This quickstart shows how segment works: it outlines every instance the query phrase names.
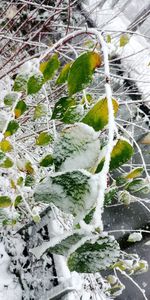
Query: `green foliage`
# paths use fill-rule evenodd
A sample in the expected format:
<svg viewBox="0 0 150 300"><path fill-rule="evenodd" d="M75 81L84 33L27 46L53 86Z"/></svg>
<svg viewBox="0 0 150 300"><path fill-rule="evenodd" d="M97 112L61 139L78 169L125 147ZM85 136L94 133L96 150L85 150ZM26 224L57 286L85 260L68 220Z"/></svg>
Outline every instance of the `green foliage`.
<svg viewBox="0 0 150 300"><path fill-rule="evenodd" d="M86 173L78 170L72 172L68 172L57 175L57 173L54 175L44 179L37 187L35 191L34 197L36 202L54 203L58 208L67 213L70 213L76 216L76 223L89 212L92 207L96 201L98 190L98 186L97 181L94 180L93 175L87 172Z"/></svg>
<svg viewBox="0 0 150 300"><path fill-rule="evenodd" d="M76 121L81 118L80 112L78 112L78 108L79 106L77 104L77 100L73 98L69 97L64 97L60 99L55 104L52 116L51 120L52 119L56 119L60 120L65 123L70 124L74 123Z"/></svg>
<svg viewBox="0 0 150 300"><path fill-rule="evenodd" d="M7 128L4 135L6 137L13 135L18 130L19 126L18 122L14 120L11 120L8 124Z"/></svg>
<svg viewBox="0 0 150 300"><path fill-rule="evenodd" d="M44 78L44 82L48 81L48 80L52 79L52 78L59 67L59 63L60 64L58 59L58 55L56 54L55 54L47 61L45 61L40 64L40 70L42 73Z"/></svg>
<svg viewBox="0 0 150 300"><path fill-rule="evenodd" d="M39 119L44 116L46 115L47 110L45 105L41 103L42 104L38 104L35 108L34 113L34 120Z"/></svg>
<svg viewBox="0 0 150 300"><path fill-rule="evenodd" d="M26 105L25 101L21 100L19 101L18 102L15 108L14 113L15 114L15 118L19 118L27 109L27 105Z"/></svg>
<svg viewBox="0 0 150 300"><path fill-rule="evenodd" d="M111 170L115 169L119 167L129 160L133 154L134 152L133 148L129 142L123 139L119 139L115 145L113 149L111 154L110 169ZM96 171L97 173L101 171L104 164L105 159L103 158L99 164Z"/></svg>
<svg viewBox="0 0 150 300"><path fill-rule="evenodd" d="M130 182L126 185L126 189L130 192L134 194L141 192L145 194L149 193L150 189L149 183L144 179L142 178L138 179L135 179Z"/></svg>
<svg viewBox="0 0 150 300"><path fill-rule="evenodd" d="M53 138L52 137L49 133L45 132L41 132L37 138L36 141L36 145L40 146L44 146L50 144L48 143L52 142Z"/></svg>
<svg viewBox="0 0 150 300"><path fill-rule="evenodd" d="M101 63L101 58L99 54L95 52L87 52L78 57L75 61L71 66L68 76L68 88L69 94L70 96L84 89L84 87L90 83L92 79L92 76L96 67L100 67Z"/></svg>
<svg viewBox="0 0 150 300"><path fill-rule="evenodd" d="M27 93L28 95L35 94L39 91L44 83L44 78L42 74L40 73L36 73L38 74L35 74L30 77L29 78L27 84Z"/></svg>
<svg viewBox="0 0 150 300"><path fill-rule="evenodd" d="M8 106L12 106L13 104L14 103L18 100L19 96L20 95L16 92L12 92L10 93L5 95L4 100L4 104Z"/></svg>
<svg viewBox="0 0 150 300"><path fill-rule="evenodd" d="M72 63L67 63L62 69L57 79L56 84L60 85L61 84L65 83L67 81L68 77L68 76L70 69Z"/></svg>
<svg viewBox="0 0 150 300"><path fill-rule="evenodd" d="M139 192L145 193L149 191L147 180L138 177L142 175L143 168L137 168L117 178L115 183L113 171L109 179L103 196L103 178L96 174L102 171L104 165L107 146L107 126L109 121L108 102L106 96L95 103L93 95L82 93L75 97L73 95L81 91L91 83L95 69L101 66L103 58L96 52L90 51L80 55L73 63L67 63L61 70L59 75L55 76L60 64L57 54L52 55L49 60L41 63L37 73L32 71L24 74L17 74L12 91L4 97L5 110L10 110L9 122L5 132L3 132L7 122L7 117L3 120L1 125L2 138L0 142L0 168L12 176L7 178L15 198L14 208L20 212L22 204L25 210L25 204L23 200L24 187L28 190L34 190L32 201L32 207L45 203L49 205L53 204L61 210L60 214L64 219L68 213L72 215L72 230L67 238L60 239L60 242L49 248L50 252L66 256L70 271L76 271L80 273L93 273L117 266L120 250L117 241L111 236L105 234L102 228L97 228L93 217L97 207L98 199L102 200L100 215L103 211L103 206L111 204L113 200L129 205L133 197L132 194ZM114 146L111 154L110 171L117 169L129 160L133 154L133 148L129 142L123 138L114 141ZM18 219L10 219L6 211L11 207L11 199L4 193L0 197L0 221L5 225L14 225ZM25 151L16 150L16 141L25 132L27 122L32 123L30 136L35 128L36 141L34 135L28 149L24 148ZM52 99L44 99L45 95L41 89L44 83L49 95L49 85L47 81L52 79ZM117 101L112 97L112 101L115 117L119 106ZM124 34L120 39L120 47L126 45L128 41ZM29 106L32 114L21 117ZM144 264L140 264L133 270L143 270ZM33 220L38 223L40 219L39 215L34 215ZM16 140L12 135L16 133L20 126L19 133ZM111 289L116 289L120 288L117 282ZM111 38L108 34L106 42L111 43ZM35 154L30 156L30 149L35 150ZM58 86L67 82L67 86L58 87ZM52 116L49 105L52 101ZM33 97L40 91L39 98ZM11 175L18 171L16 178ZM45 153L44 148L39 146L48 146ZM54 120L60 120L55 125ZM49 133L53 130L53 136ZM68 124L65 128L63 123Z"/></svg>
<svg viewBox="0 0 150 300"><path fill-rule="evenodd" d="M0 194L0 208L5 208L10 206L11 205L11 201L10 197L6 196L1 196Z"/></svg>
<svg viewBox="0 0 150 300"><path fill-rule="evenodd" d="M53 164L53 158L51 154L49 154L45 156L40 162L40 166L44 167L48 167Z"/></svg>
<svg viewBox="0 0 150 300"><path fill-rule="evenodd" d="M93 127L96 131L102 130L108 123L108 107L107 98L105 98L100 100L89 110L89 111L82 120L83 123L88 124L88 125ZM118 102L114 99L112 99L114 111L115 116L118 110Z"/></svg>
<svg viewBox="0 0 150 300"><path fill-rule="evenodd" d="M76 250L74 253L72 253L68 259L68 264L70 271L75 271L81 273L96 273L111 267L113 263L117 260L120 254L120 251L118 243L114 239L112 236L105 236L101 237L94 237L89 241L86 242L78 248Z"/></svg>
<svg viewBox="0 0 150 300"><path fill-rule="evenodd" d="M3 160L4 161L0 162L0 167L6 169L11 168L13 166L13 162L10 158L6 156Z"/></svg>

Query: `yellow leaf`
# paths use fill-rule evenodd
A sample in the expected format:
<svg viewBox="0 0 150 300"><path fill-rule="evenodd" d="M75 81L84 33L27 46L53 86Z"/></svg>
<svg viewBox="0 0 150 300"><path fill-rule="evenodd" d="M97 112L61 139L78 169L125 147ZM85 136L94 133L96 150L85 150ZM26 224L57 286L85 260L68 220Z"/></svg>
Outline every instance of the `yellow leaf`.
<svg viewBox="0 0 150 300"><path fill-rule="evenodd" d="M4 152L10 152L13 148L11 144L8 140L4 139L0 142L0 149Z"/></svg>

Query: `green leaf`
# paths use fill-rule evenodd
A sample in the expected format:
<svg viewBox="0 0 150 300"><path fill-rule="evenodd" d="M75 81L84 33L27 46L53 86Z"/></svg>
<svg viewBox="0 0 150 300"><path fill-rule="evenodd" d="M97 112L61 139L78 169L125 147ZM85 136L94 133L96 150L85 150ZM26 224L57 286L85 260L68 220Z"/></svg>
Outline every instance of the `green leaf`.
<svg viewBox="0 0 150 300"><path fill-rule="evenodd" d="M63 68L60 73L57 79L56 84L60 85L61 84L65 83L67 81L69 72L70 70L70 66L71 68L72 63L67 63Z"/></svg>
<svg viewBox="0 0 150 300"><path fill-rule="evenodd" d="M32 75L29 79L27 83L27 93L28 95L35 94L39 91L44 83L44 78L42 74L41 73L37 73L37 74Z"/></svg>
<svg viewBox="0 0 150 300"><path fill-rule="evenodd" d="M27 109L27 107L26 103L22 100L20 100L17 104L14 111L15 115L15 118L19 118Z"/></svg>
<svg viewBox="0 0 150 300"><path fill-rule="evenodd" d="M73 232L75 233L69 234L71 235L66 238L65 238L62 240L57 244L53 247L50 247L49 250L51 253L59 254L57 255L62 255L66 257L68 256L68 253L71 247L76 245L81 239L85 237L86 236L77 232Z"/></svg>
<svg viewBox="0 0 150 300"><path fill-rule="evenodd" d="M111 35L108 34L106 38L107 43L111 43Z"/></svg>
<svg viewBox="0 0 150 300"><path fill-rule="evenodd" d="M82 115L83 115L83 106L81 105L77 105L77 101L73 98L65 97L63 97L55 104L52 116L51 120L52 119L56 119L60 120L65 123L67 124L71 124L76 122L76 121L80 120Z"/></svg>
<svg viewBox="0 0 150 300"><path fill-rule="evenodd" d="M5 169L10 168L14 165L13 164L12 160L8 157L6 157L2 162L1 164L0 162L0 167L3 168L7 168Z"/></svg>
<svg viewBox="0 0 150 300"><path fill-rule="evenodd" d="M20 176L17 181L17 185L22 186L24 180L22 176Z"/></svg>
<svg viewBox="0 0 150 300"><path fill-rule="evenodd" d="M89 110L89 111L82 120L83 123L88 124L88 125L93 127L96 131L102 130L108 123L108 103L107 98L105 98L100 100ZM115 116L118 110L118 102L114 99L112 99L114 111L114 114Z"/></svg>
<svg viewBox="0 0 150 300"><path fill-rule="evenodd" d="M112 170L119 167L129 160L132 156L134 152L134 150L132 146L127 140L123 139L119 139L114 147L112 152L111 155L110 170Z"/></svg>
<svg viewBox="0 0 150 300"><path fill-rule="evenodd" d="M42 104L38 104L35 108L34 113L34 119L38 119L46 115L47 111L46 105Z"/></svg>
<svg viewBox="0 0 150 300"><path fill-rule="evenodd" d="M35 179L33 175L28 175L27 173L25 180L25 186L27 186L32 187L35 183Z"/></svg>
<svg viewBox="0 0 150 300"><path fill-rule="evenodd" d="M119 190L115 187L111 187L108 189L107 190L105 194L104 204L106 205L110 205L112 202L117 193L117 190Z"/></svg>
<svg viewBox="0 0 150 300"><path fill-rule="evenodd" d="M134 152L134 150L130 143L127 140L123 139L119 139L115 145L112 151L111 156L110 166L110 170L112 170L119 167L129 160L132 156ZM104 163L105 159L103 158L99 164L97 168L96 173L100 172L102 170Z"/></svg>
<svg viewBox="0 0 150 300"><path fill-rule="evenodd" d="M19 206L19 205L22 201L22 197L23 196L19 195L17 197L16 195L15 202L15 207Z"/></svg>
<svg viewBox="0 0 150 300"><path fill-rule="evenodd" d="M19 126L18 122L14 120L11 120L8 125L4 135L6 137L13 135L18 130Z"/></svg>
<svg viewBox="0 0 150 300"><path fill-rule="evenodd" d="M58 55L56 54L54 54L49 60L41 63L40 66L40 71L43 73L44 79L45 82L51 79L54 75L56 71L59 67L60 64L58 59Z"/></svg>
<svg viewBox="0 0 150 300"><path fill-rule="evenodd" d="M90 224L91 220L92 221L95 210L95 208L91 208L93 209L85 216L84 220L86 224Z"/></svg>
<svg viewBox="0 0 150 300"><path fill-rule="evenodd" d="M54 144L54 155L53 153L55 168L56 166L56 171L63 171L79 169L86 169L88 170L97 166L99 154L100 144L99 140L98 135L93 129L87 125L80 123L75 124L65 128L57 139Z"/></svg>
<svg viewBox="0 0 150 300"><path fill-rule="evenodd" d="M139 167L134 169L125 176L126 179L133 179L142 175L144 169L142 168L144 167Z"/></svg>
<svg viewBox="0 0 150 300"><path fill-rule="evenodd" d="M120 37L120 47L124 47L127 43L128 45L129 39L129 35L127 34L122 34Z"/></svg>
<svg viewBox="0 0 150 300"><path fill-rule="evenodd" d="M0 149L4 152L10 152L13 148L11 144L8 140L4 139L0 142Z"/></svg>
<svg viewBox="0 0 150 300"><path fill-rule="evenodd" d="M29 76L29 74L18 74L15 79L13 90L19 92L26 92L27 90L27 84Z"/></svg>
<svg viewBox="0 0 150 300"><path fill-rule="evenodd" d="M25 170L27 174L34 174L34 169L30 161L27 161L25 164Z"/></svg>
<svg viewBox="0 0 150 300"><path fill-rule="evenodd" d="M120 250L117 241L113 239L115 238L112 236L104 236L102 237L94 238L89 241L86 242L82 245L73 253L72 253L68 259L68 266L71 272L75 271L79 273L95 273L110 268L114 262L116 262L120 254Z"/></svg>
<svg viewBox="0 0 150 300"><path fill-rule="evenodd" d="M145 194L149 193L150 191L150 186L149 184L145 179L141 178L139 179L135 179L126 185L126 189L130 192L134 194L141 192Z"/></svg>
<svg viewBox="0 0 150 300"><path fill-rule="evenodd" d="M5 95L4 100L4 104L8 106L11 106L14 102L15 104L15 100L16 102L19 98L19 94L16 92L12 92L10 93Z"/></svg>
<svg viewBox="0 0 150 300"><path fill-rule="evenodd" d="M92 76L96 67L100 67L101 63L101 58L99 54L95 52L87 52L78 57L72 65L68 76L68 86L69 94L70 96L84 89L86 85L88 85L92 80Z"/></svg>
<svg viewBox="0 0 150 300"><path fill-rule="evenodd" d="M50 144L48 143L52 142L53 138L52 137L49 133L45 132L41 132L37 138L36 141L36 145L40 146L44 146Z"/></svg>
<svg viewBox="0 0 150 300"><path fill-rule="evenodd" d="M40 182L35 191L34 197L36 202L42 202L50 204L51 203L55 204L58 208L67 213L71 213L76 217L74 222L77 223L90 211L96 202L98 194L98 182L95 178L95 176L90 174L90 173L77 170L77 171L56 174L52 176L46 178L41 182Z"/></svg>
<svg viewBox="0 0 150 300"><path fill-rule="evenodd" d="M11 201L10 197L6 196L0 196L0 208L5 208L10 206L11 205Z"/></svg>
<svg viewBox="0 0 150 300"><path fill-rule="evenodd" d="M53 158L51 154L49 154L45 156L40 162L40 166L44 167L48 167L53 164Z"/></svg>
<svg viewBox="0 0 150 300"><path fill-rule="evenodd" d="M64 116L70 108L75 106L76 104L76 100L74 98L68 97L64 97L60 99L56 102L56 103L54 107L54 108L51 119L57 119L59 120L63 119Z"/></svg>

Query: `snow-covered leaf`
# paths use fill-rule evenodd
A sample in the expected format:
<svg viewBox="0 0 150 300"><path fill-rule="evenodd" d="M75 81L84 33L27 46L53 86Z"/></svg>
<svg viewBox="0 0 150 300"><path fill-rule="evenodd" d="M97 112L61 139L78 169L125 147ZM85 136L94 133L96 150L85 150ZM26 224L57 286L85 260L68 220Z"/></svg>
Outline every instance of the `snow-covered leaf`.
<svg viewBox="0 0 150 300"><path fill-rule="evenodd" d="M55 104L52 116L51 120L52 119L56 119L60 120L65 123L70 124L74 123L80 119L82 119L81 118L83 114L83 107L80 105L82 109L80 110L79 104L78 106L77 103L76 99L69 97L64 97L60 99Z"/></svg>
<svg viewBox="0 0 150 300"><path fill-rule="evenodd" d="M46 115L47 112L46 105L45 105L41 103L39 104L35 107L34 114L34 119L38 119Z"/></svg>
<svg viewBox="0 0 150 300"><path fill-rule="evenodd" d="M88 124L88 125L93 127L96 131L102 130L108 123L108 103L107 98L106 98L99 100L89 111L84 117L82 120L83 123ZM115 99L112 99L112 100L114 111L115 116L116 114L117 113L119 104L118 103Z"/></svg>
<svg viewBox="0 0 150 300"><path fill-rule="evenodd" d="M58 59L58 55L56 54L55 54L47 61L45 61L40 64L40 70L42 73L44 77L44 80L45 82L51 79L54 75L56 71L59 67L59 63L60 64Z"/></svg>
<svg viewBox="0 0 150 300"><path fill-rule="evenodd" d="M43 181L39 183L35 191L34 196L36 202L54 203L58 208L67 213L73 214L76 218L75 222L79 222L91 209L95 203L97 198L98 192L98 183L94 176L87 172L79 171L68 172L56 174L44 179Z"/></svg>
<svg viewBox="0 0 150 300"><path fill-rule="evenodd" d="M19 99L20 94L16 92L12 92L10 93L5 95L4 100L4 104L8 106L11 106L13 103Z"/></svg>
<svg viewBox="0 0 150 300"><path fill-rule="evenodd" d="M27 84L27 94L29 95L37 93L41 88L44 82L44 78L42 74L40 73L36 73L38 74L34 74L30 77L29 78Z"/></svg>
<svg viewBox="0 0 150 300"><path fill-rule="evenodd" d="M126 189L130 192L134 194L135 193L141 192L145 194L149 193L150 189L150 185L149 184L145 179L141 178L137 179L135 179L130 182L126 185Z"/></svg>
<svg viewBox="0 0 150 300"><path fill-rule="evenodd" d="M73 253L72 253L68 259L68 266L70 270L71 271L75 271L81 273L94 273L99 272L108 268L117 260L120 254L120 251L119 246L117 242L114 238L113 236L102 236L104 237L99 237L92 240L86 242L82 245Z"/></svg>
<svg viewBox="0 0 150 300"><path fill-rule="evenodd" d="M26 103L22 100L18 101L18 102L16 106L14 111L15 117L16 118L18 118L26 111L27 107Z"/></svg>
<svg viewBox="0 0 150 300"><path fill-rule="evenodd" d="M72 63L67 63L62 69L57 79L56 84L62 84L66 82L67 80L69 71Z"/></svg>
<svg viewBox="0 0 150 300"><path fill-rule="evenodd" d="M53 247L49 248L49 250L52 254L53 253L65 256L67 257L68 255L68 253L71 247L75 246L81 239L85 237L85 236L86 235L82 234L76 232L72 234L66 238L65 238L62 240L57 244Z"/></svg>
<svg viewBox="0 0 150 300"><path fill-rule="evenodd" d="M37 138L36 141L36 145L40 146L44 146L49 144L53 139L51 135L49 133L45 132L41 132Z"/></svg>
<svg viewBox="0 0 150 300"><path fill-rule="evenodd" d="M2 111L0 111L0 132L2 132L5 127L5 126L7 122L8 116L6 112Z"/></svg>
<svg viewBox="0 0 150 300"><path fill-rule="evenodd" d="M101 58L99 54L95 52L87 52L78 57L72 65L69 72L68 79L68 85L69 95L72 95L84 89L85 86L91 82L92 78L92 76L96 67L100 67L101 63Z"/></svg>
<svg viewBox="0 0 150 300"><path fill-rule="evenodd" d="M27 84L29 76L29 74L20 73L22 74L18 74L15 79L14 85L13 87L14 91L19 92L26 92L27 90Z"/></svg>
<svg viewBox="0 0 150 300"><path fill-rule="evenodd" d="M134 152L134 150L130 143L127 140L123 139L119 139L116 143L112 151L111 156L110 166L110 170L112 170L119 167L129 160L133 154ZM96 173L100 172L102 170L104 163L105 159L103 158L99 164L97 168Z"/></svg>
<svg viewBox="0 0 150 300"><path fill-rule="evenodd" d="M89 170L90 168L94 168L97 164L99 155L100 143L98 138L98 134L92 128L87 125L80 123L75 124L67 127L63 130L58 138L55 142L54 147L54 152L53 156L54 158L54 162L57 171L63 171L79 169L85 169Z"/></svg>
<svg viewBox="0 0 150 300"><path fill-rule="evenodd" d="M142 237L142 234L139 232L134 232L130 234L127 241L130 242L136 242L141 241Z"/></svg>
<svg viewBox="0 0 150 300"><path fill-rule="evenodd" d="M7 128L4 135L6 137L13 135L18 130L19 126L18 122L14 120L11 120L8 124Z"/></svg>

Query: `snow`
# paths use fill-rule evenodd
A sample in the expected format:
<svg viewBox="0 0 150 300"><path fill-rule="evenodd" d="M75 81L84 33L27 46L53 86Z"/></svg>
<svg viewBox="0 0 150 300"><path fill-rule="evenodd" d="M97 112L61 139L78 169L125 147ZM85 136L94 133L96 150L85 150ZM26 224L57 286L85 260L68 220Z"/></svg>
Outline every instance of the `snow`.
<svg viewBox="0 0 150 300"><path fill-rule="evenodd" d="M61 164L58 171L70 171L79 169L88 169L93 168L97 165L98 161L99 152L100 146L100 142L98 138L98 133L95 132L93 128L87 125L80 123L76 123L72 126L66 127L62 132L61 136L57 139L54 148L54 159L59 162L60 160Z"/></svg>
<svg viewBox="0 0 150 300"><path fill-rule="evenodd" d="M126 71L126 75L133 79L136 83L139 89L143 95L143 99L147 99L149 95L150 91L150 86L149 82L150 74L150 66L148 66L150 60L150 56L149 43L146 38L141 36L140 30L137 30L134 35L131 35L129 42L125 47L119 47L119 39L116 39L115 54L117 54L121 57L125 57L122 61L123 67ZM90 13L90 17L96 24L99 29L109 34L116 32L121 33L126 31L131 22L130 18L134 19L134 13L137 14L137 12L141 10L141 5L144 7L147 3L147 1L140 1L136 1L128 4L127 8L130 14L124 10L120 11L119 7L123 6L123 3L119 3L118 7L111 8L111 1L105 1L105 4L102 9L97 7L94 11ZM94 6L98 1L88 0L83 6L87 11L91 11ZM141 52L136 55L131 55L136 53L141 50ZM131 7L134 3L134 9Z"/></svg>
<svg viewBox="0 0 150 300"><path fill-rule="evenodd" d="M130 234L128 238L128 242L136 242L141 241L142 237L142 234L139 232L134 232Z"/></svg>
<svg viewBox="0 0 150 300"><path fill-rule="evenodd" d="M0 243L0 299L7 300L21 300L22 298L22 290L17 280L9 271L10 258L6 252L4 247L3 243Z"/></svg>

